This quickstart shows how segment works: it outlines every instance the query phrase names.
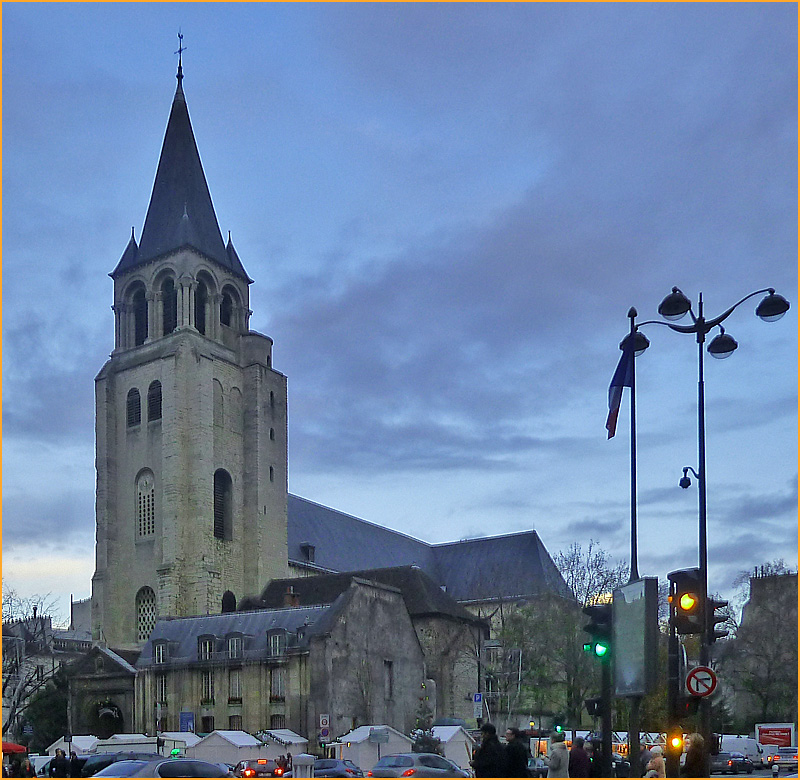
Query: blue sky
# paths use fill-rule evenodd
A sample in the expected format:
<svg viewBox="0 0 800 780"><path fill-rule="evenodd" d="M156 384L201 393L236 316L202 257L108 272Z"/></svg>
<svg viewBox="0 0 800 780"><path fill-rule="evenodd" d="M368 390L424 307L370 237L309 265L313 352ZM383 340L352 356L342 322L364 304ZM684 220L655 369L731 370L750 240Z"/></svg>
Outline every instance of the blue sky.
<svg viewBox="0 0 800 780"><path fill-rule="evenodd" d="M591 538L619 559L629 551L629 452L627 395L616 439L605 439L607 392L632 305L648 320L674 284L716 315L751 291L772 285L793 302L782 321L766 325L752 315L759 297L739 308L725 324L740 346L730 361L706 360L710 587L727 593L737 572L779 557L797 562L797 196L797 7L792 4L205 4L20 4L3 7L3 577L23 593L52 592L66 615L69 599L89 596L94 544L93 379L113 347L111 272L134 230L141 232L175 83L177 30L184 32L184 90L217 216L251 277L251 326L275 339L274 364L289 379L290 491L431 542L535 528L551 554ZM640 573L659 577L697 561L697 491L677 488L682 467L697 462L697 353L693 338L649 327L650 348L638 362Z"/></svg>

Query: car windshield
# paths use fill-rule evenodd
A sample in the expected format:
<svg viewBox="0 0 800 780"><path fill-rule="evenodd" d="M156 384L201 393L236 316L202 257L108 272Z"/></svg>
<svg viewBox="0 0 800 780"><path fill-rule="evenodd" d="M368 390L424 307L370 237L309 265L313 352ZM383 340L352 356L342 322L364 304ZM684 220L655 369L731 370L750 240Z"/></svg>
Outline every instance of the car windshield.
<svg viewBox="0 0 800 780"><path fill-rule="evenodd" d="M413 760L411 757L400 755L388 756L381 759L375 766L383 768L402 767L409 767L413 766Z"/></svg>
<svg viewBox="0 0 800 780"><path fill-rule="evenodd" d="M114 762L92 776L97 777L131 777L149 762L138 760L123 760Z"/></svg>

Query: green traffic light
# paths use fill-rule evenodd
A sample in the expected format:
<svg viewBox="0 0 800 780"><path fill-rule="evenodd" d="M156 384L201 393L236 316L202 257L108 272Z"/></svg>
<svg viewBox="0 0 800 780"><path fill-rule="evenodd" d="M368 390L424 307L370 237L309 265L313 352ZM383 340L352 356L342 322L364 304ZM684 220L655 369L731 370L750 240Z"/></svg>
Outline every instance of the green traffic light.
<svg viewBox="0 0 800 780"><path fill-rule="evenodd" d="M597 657L602 658L608 654L610 647L607 645L599 642L594 644L594 652Z"/></svg>
<svg viewBox="0 0 800 780"><path fill-rule="evenodd" d="M555 730L557 733L561 733L563 731L563 727L559 724L555 726Z"/></svg>

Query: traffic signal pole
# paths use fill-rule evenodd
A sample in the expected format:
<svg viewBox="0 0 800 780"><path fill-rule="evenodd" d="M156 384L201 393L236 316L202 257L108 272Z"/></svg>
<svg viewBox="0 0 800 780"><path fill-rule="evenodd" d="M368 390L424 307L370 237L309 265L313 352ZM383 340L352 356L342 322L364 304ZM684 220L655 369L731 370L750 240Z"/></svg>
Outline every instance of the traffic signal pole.
<svg viewBox="0 0 800 780"><path fill-rule="evenodd" d="M601 663L601 693L602 705L601 722L602 734L601 777L613 777L612 766L612 737L611 733L612 725L611 709L612 689L611 664L609 660L604 659Z"/></svg>
<svg viewBox="0 0 800 780"><path fill-rule="evenodd" d="M671 737L679 728L678 700L679 696L679 646L677 634L674 625L670 624L668 643L668 652L667 707L668 719L667 740L665 761L666 777L678 777L680 773L680 752L674 749L670 742Z"/></svg>

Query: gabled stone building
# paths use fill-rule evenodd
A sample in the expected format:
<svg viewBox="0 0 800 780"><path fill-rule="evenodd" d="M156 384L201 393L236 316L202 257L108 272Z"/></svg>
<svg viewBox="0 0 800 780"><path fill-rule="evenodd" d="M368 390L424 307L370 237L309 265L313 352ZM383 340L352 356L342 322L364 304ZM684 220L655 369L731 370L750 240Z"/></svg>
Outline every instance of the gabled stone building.
<svg viewBox="0 0 800 780"><path fill-rule="evenodd" d="M176 730L191 723L197 732L209 732L215 729L242 729L249 732L287 728L299 734L317 737L320 714L329 714L331 733L340 734L360 723L391 723L405 732L413 727L425 671L424 654L400 590L387 585L354 577L332 599L320 603L187 618L159 619L137 663L135 728L140 731Z"/></svg>
<svg viewBox="0 0 800 780"><path fill-rule="evenodd" d="M274 580L269 583L259 598L242 600L242 608L274 608L288 601L299 606L332 602L348 589L357 577L398 588L424 654L424 675L428 705L434 719L438 716L468 720L473 718L472 693L486 688L480 661L484 642L488 637L489 626L458 603L416 565L333 574L319 574L314 577Z"/></svg>

